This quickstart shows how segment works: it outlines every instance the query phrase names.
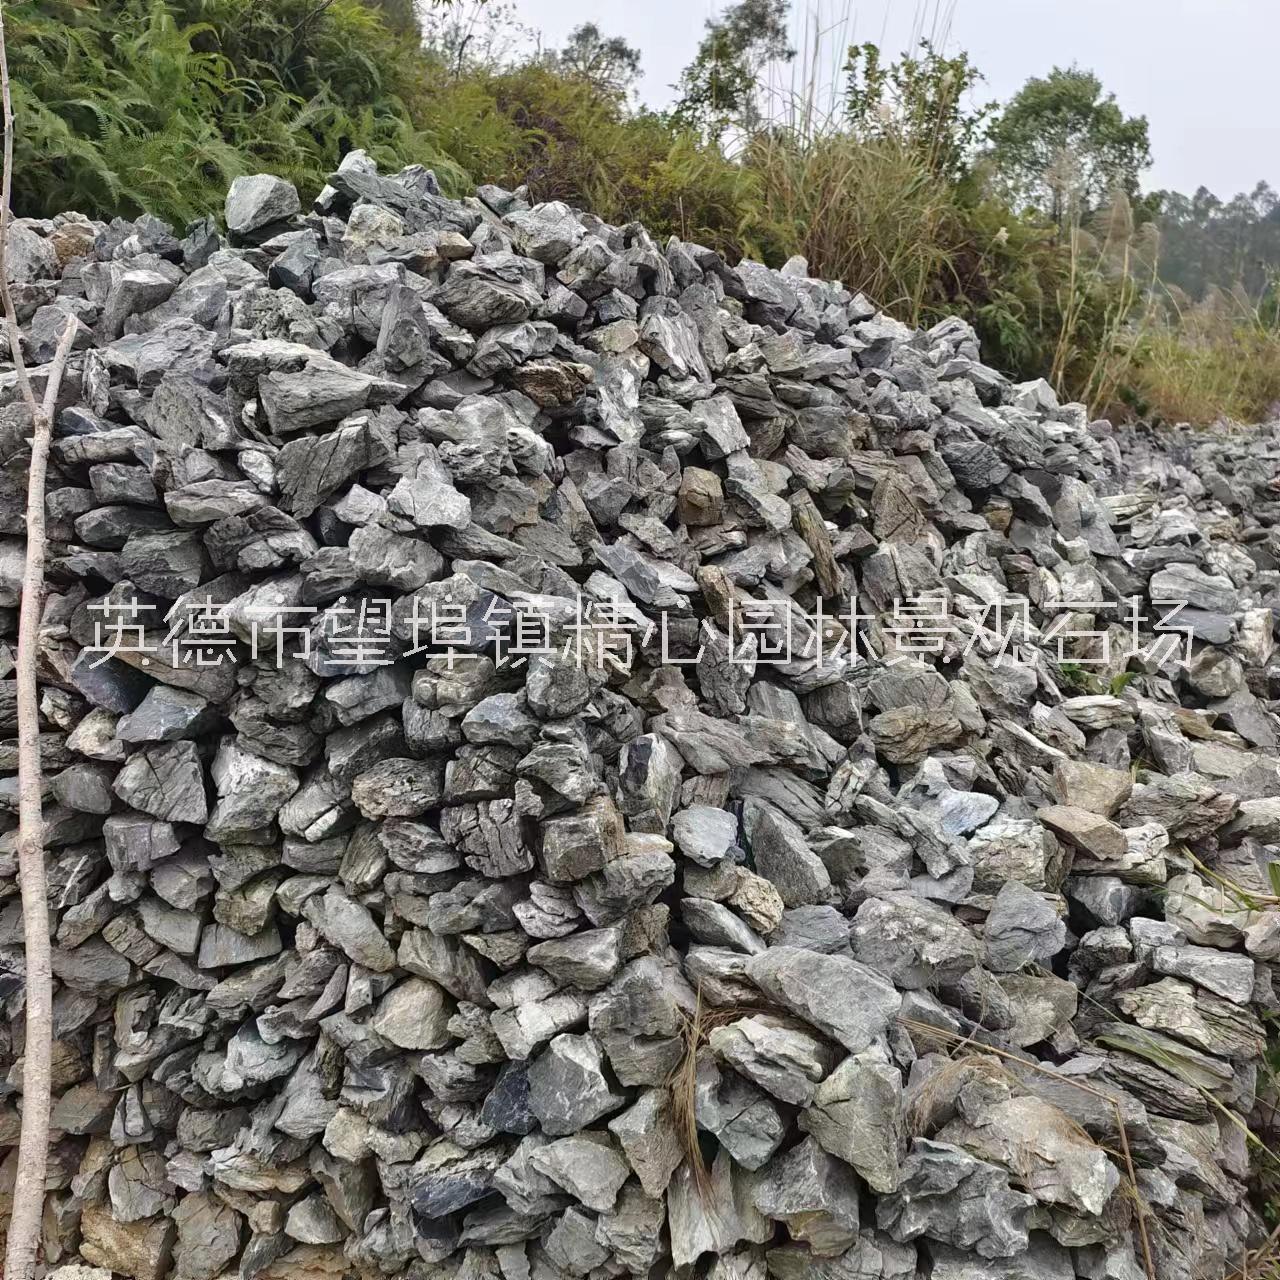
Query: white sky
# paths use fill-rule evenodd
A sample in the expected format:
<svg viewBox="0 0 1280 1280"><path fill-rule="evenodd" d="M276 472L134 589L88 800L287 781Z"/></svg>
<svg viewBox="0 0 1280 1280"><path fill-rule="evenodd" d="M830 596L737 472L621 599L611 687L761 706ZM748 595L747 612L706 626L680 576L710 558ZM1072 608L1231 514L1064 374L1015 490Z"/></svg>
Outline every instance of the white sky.
<svg viewBox="0 0 1280 1280"><path fill-rule="evenodd" d="M986 77L980 97L1006 99L1029 77L1072 62L1095 71L1126 113L1147 115L1155 164L1143 183L1148 188L1169 187L1190 192L1203 183L1224 199L1264 178L1280 187L1280 112L1277 108L1277 52L1280 48L1280 0L793 0L793 43L803 48L813 27L826 30L818 77L830 85L847 43L874 40L892 54L910 47L918 34L935 28L949 34L949 48L965 48ZM520 20L543 33L543 44L554 48L579 22L594 20L606 35L622 35L644 54L640 98L656 107L670 102L672 85L698 45L706 18L725 7L719 0L514 0Z"/></svg>

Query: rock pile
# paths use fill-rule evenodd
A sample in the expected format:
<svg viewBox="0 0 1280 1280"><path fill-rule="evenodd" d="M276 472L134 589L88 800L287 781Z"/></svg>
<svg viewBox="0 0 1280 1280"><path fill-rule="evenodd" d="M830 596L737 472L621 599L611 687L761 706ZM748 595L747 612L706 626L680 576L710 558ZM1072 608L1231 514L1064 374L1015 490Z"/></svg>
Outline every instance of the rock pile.
<svg viewBox="0 0 1280 1280"><path fill-rule="evenodd" d="M53 443L42 713L56 988L55 1100L44 1256L142 1280L406 1275L421 1280L549 1280L635 1276L857 1280L1222 1278L1265 1233L1246 1195L1280 928L1275 872L1280 820L1273 653L1280 542L1276 434L1194 448L1115 433L1037 383L1014 385L981 363L973 331L955 319L917 333L794 260L780 272L491 187L455 202L419 167L386 177L357 151L306 212L291 185L267 174L235 181L218 227L65 218L17 224L10 261L29 360L47 363L65 322L77 333ZM17 1141L24 985L10 781L0 879L0 1145ZM0 603L10 636L21 568L27 420L6 375Z"/></svg>

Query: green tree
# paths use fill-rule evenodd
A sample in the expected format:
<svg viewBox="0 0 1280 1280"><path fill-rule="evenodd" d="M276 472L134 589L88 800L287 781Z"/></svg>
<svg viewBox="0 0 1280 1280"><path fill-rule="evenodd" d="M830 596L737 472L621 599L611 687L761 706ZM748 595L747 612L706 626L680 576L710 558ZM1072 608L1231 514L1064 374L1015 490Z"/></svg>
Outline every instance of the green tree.
<svg viewBox="0 0 1280 1280"><path fill-rule="evenodd" d="M760 124L763 116L757 99L761 73L770 62L789 61L796 55L788 39L789 0L739 0L718 18L706 20L706 33L692 63L683 71L678 87L680 96L671 116L678 125L698 129L717 136L733 125L751 130Z"/></svg>
<svg viewBox="0 0 1280 1280"><path fill-rule="evenodd" d="M1047 77L1029 79L990 129L991 158L998 183L1018 206L1040 211L1062 228L1099 208L1115 190L1122 191L1131 201L1137 196L1139 174L1151 161L1147 119L1142 116L1125 117L1113 94L1105 94L1096 74L1074 66L1053 69Z"/></svg>
<svg viewBox="0 0 1280 1280"><path fill-rule="evenodd" d="M1267 182L1259 182L1250 193L1239 193L1226 203L1201 186L1191 197L1175 192L1160 192L1161 275L1165 283L1178 288L1194 300L1201 300L1212 289L1241 292L1255 301L1274 292L1275 278L1280 269L1280 198Z"/></svg>
<svg viewBox="0 0 1280 1280"><path fill-rule="evenodd" d="M862 140L892 136L905 143L932 173L952 179L960 178L984 125L995 109L995 103L971 105L966 101L983 77L963 50L949 57L939 52L928 39L920 40L916 54L903 54L896 62L884 64L879 46L869 42L849 48L845 68L845 110L850 129Z"/></svg>
<svg viewBox="0 0 1280 1280"><path fill-rule="evenodd" d="M565 75L579 77L608 93L624 95L633 87L640 73L641 53L620 37L605 37L594 23L587 22L580 25L571 32L564 47L553 55L553 64Z"/></svg>

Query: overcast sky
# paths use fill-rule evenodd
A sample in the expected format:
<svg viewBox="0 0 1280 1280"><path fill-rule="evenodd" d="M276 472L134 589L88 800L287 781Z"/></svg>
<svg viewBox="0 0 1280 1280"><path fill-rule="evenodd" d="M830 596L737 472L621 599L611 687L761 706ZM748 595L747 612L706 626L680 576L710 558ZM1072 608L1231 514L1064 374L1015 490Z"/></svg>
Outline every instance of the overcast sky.
<svg viewBox="0 0 1280 1280"><path fill-rule="evenodd" d="M827 31L821 75L829 85L839 62L837 51L851 41L873 40L894 53L910 46L920 30L946 29L950 47L967 49L986 78L983 97L1006 99L1029 77L1072 62L1094 69L1127 113L1148 116L1154 164L1143 185L1191 191L1203 183L1224 199L1264 178L1280 186L1280 113L1276 106L1276 54L1280 44L1280 2L1268 0L793 0L794 44L803 48L815 22ZM719 0L514 0L521 20L543 32L545 45L554 47L577 23L593 19L607 35L621 35L642 51L645 74L639 89L643 101L658 107L670 101L671 87L697 47L706 18L725 7Z"/></svg>

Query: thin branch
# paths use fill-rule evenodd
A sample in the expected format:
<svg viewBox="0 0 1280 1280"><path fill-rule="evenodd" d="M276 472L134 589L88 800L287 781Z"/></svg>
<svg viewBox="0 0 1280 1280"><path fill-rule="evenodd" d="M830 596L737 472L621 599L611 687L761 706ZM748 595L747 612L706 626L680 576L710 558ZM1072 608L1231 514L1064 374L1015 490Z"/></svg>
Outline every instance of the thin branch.
<svg viewBox="0 0 1280 1280"><path fill-rule="evenodd" d="M51 952L43 821L38 671L40 626L44 600L44 570L46 546L45 503L47 461L59 391L79 324L69 313L53 360L47 369L44 399L37 401L23 355L17 313L8 279L8 248L14 128L2 0L0 0L0 99L3 105L3 170L0 179L0 295L18 387L32 419L31 452L27 489L25 561L20 601L15 679L18 741L18 873L23 919L25 967L25 1040L23 1056L21 1126L4 1268L5 1280L33 1280L41 1240L51 1110L52 1004Z"/></svg>
<svg viewBox="0 0 1280 1280"><path fill-rule="evenodd" d="M48 367L45 393L39 413L51 424L55 413L57 400L69 356L80 326L78 320L69 312L53 359ZM44 527L43 507L42 507L40 524L42 535Z"/></svg>

